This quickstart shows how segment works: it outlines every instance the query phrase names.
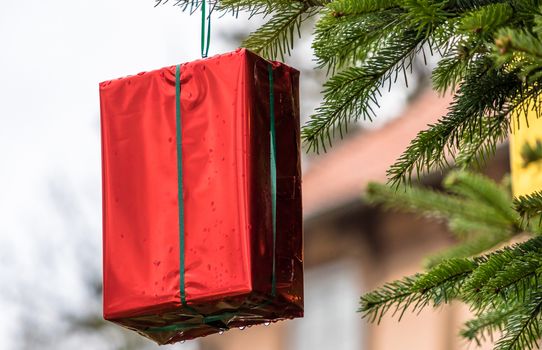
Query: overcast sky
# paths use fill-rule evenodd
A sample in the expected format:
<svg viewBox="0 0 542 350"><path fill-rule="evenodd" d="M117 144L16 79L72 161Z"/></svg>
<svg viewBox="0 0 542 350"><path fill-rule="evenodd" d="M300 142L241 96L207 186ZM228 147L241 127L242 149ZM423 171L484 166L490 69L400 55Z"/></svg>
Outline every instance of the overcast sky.
<svg viewBox="0 0 542 350"><path fill-rule="evenodd" d="M88 306L89 295L82 276L101 274L101 186L98 82L199 58L199 15L191 16L167 4L154 9L154 0L20 0L3 2L0 14L0 149L0 310L0 349L16 349L29 326L21 321L30 318L43 330L54 332L60 307L75 312ZM257 23L225 16L221 19L214 15L210 55L236 49L237 42L225 39L233 33L257 27ZM309 44L307 40L298 46L297 58L291 61L301 69L311 69ZM315 105L317 99L307 97L301 101L305 117ZM311 92L320 88L302 75L302 89ZM402 95L394 97L398 101L384 112L390 115L395 114L404 99Z"/></svg>

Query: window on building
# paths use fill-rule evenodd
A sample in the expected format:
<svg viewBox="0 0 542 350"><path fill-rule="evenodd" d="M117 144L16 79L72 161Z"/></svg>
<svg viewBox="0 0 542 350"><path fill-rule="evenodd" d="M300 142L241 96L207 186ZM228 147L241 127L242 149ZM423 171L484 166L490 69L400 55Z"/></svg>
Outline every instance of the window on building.
<svg viewBox="0 0 542 350"><path fill-rule="evenodd" d="M355 268L355 264L344 262L338 262L307 270L305 274L305 317L292 321L288 341L290 350L361 350L364 333L364 322L357 311L359 307L359 298L362 290L360 282L359 269Z"/></svg>

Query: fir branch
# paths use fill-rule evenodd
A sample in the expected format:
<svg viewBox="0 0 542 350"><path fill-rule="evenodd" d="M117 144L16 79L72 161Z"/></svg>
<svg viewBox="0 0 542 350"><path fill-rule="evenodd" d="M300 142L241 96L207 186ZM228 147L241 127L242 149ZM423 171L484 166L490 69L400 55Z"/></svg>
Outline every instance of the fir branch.
<svg viewBox="0 0 542 350"><path fill-rule="evenodd" d="M449 0L447 7L453 8L458 12L466 12L470 10L476 10L485 6L506 2L509 0Z"/></svg>
<svg viewBox="0 0 542 350"><path fill-rule="evenodd" d="M452 196L430 190L414 187L397 190L391 187L371 182L368 186L365 198L371 203L379 203L384 205L389 208L402 210L417 213L426 217L430 217L449 220L459 218L473 222L478 222L490 227L502 229L507 229L511 223L507 219L503 219L494 208L489 207L479 202L468 201L456 196Z"/></svg>
<svg viewBox="0 0 542 350"><path fill-rule="evenodd" d="M502 297L506 300L511 297L523 301L533 287L535 290L538 286L538 280L540 273L540 268L542 264L542 256L540 252L529 252L512 260L507 264L490 279L478 293L484 300L481 302L486 305L494 301L495 295Z"/></svg>
<svg viewBox="0 0 542 350"><path fill-rule="evenodd" d="M223 12L232 12L233 14L237 14L241 11L248 12L250 17L258 15L268 16L282 9L285 9L289 7L308 6L316 6L320 4L318 3L310 1L294 0L295 1L287 0L221 0L218 4L218 9Z"/></svg>
<svg viewBox="0 0 542 350"><path fill-rule="evenodd" d="M339 17L353 15L364 15L373 13L377 13L385 16L385 13L381 12L393 8L398 8L402 1L397 0L365 0L361 1L357 0L334 0L336 1L329 2L326 7L330 10L335 13L335 17Z"/></svg>
<svg viewBox="0 0 542 350"><path fill-rule="evenodd" d="M418 31L419 34L427 37L442 23L446 21L452 15L446 11L445 12L446 1L422 0L404 0L402 6L406 11L406 16L410 27Z"/></svg>
<svg viewBox="0 0 542 350"><path fill-rule="evenodd" d="M484 118L480 121L479 132L471 135L467 138L461 139L456 158L455 160L458 167L469 168L473 167L479 169L486 165L488 161L496 151L497 143L493 142L491 135L500 135L503 139L508 134L509 128L509 123L506 119L500 118Z"/></svg>
<svg viewBox="0 0 542 350"><path fill-rule="evenodd" d="M375 322L379 323L384 315L393 308L393 314L400 313L399 320L409 307L412 311L419 310L428 305L437 306L443 303L446 303L457 297L463 282L473 270L476 266L476 261L465 259L452 259L443 262L426 273L420 276L420 274L389 283L377 290L366 294L361 297L361 304L360 311L365 319L366 317L371 322Z"/></svg>
<svg viewBox="0 0 542 350"><path fill-rule="evenodd" d="M395 306L394 314L398 311L401 306L405 306L399 320L406 309L414 300L418 293L412 289L415 281L418 276L406 277L401 280L391 282L386 284L377 290L366 294L361 297L361 306L358 311L362 313L362 317L367 319L371 322L375 322L380 323L382 318L391 308Z"/></svg>
<svg viewBox="0 0 542 350"><path fill-rule="evenodd" d="M444 303L447 303L459 296L463 284L467 277L475 270L478 265L478 261L471 259L466 259L454 258L443 261L418 278L413 287L426 297L421 299L421 305L424 306L431 302L434 307Z"/></svg>
<svg viewBox="0 0 542 350"><path fill-rule="evenodd" d="M424 264L425 268L431 268L442 262L442 261L454 258L466 258L475 256L485 252L510 239L511 235L509 231L503 230L496 230L492 232L477 232L477 234L472 237L465 240L442 252L436 254L427 258Z"/></svg>
<svg viewBox="0 0 542 350"><path fill-rule="evenodd" d="M484 235L505 232L509 231L507 226L501 226L497 227L489 225L483 221L476 221L466 218L460 216L448 217L448 228L458 239L463 240L474 238L473 236L476 236L480 234Z"/></svg>
<svg viewBox="0 0 542 350"><path fill-rule="evenodd" d="M542 40L541 33L533 33L529 31L507 28L500 31L497 35L494 46L494 57L498 65L507 65L520 71L520 77L526 81L535 82L542 77ZM542 22L542 14L536 17L538 21Z"/></svg>
<svg viewBox="0 0 542 350"><path fill-rule="evenodd" d="M273 8L274 12L271 19L251 34L241 45L269 59L274 59L280 57L283 61L285 54L290 55L290 51L294 45L294 40L296 36L301 37L301 32L300 27L305 20L317 13L317 7L311 7L308 3L300 2L292 2L280 8Z"/></svg>
<svg viewBox="0 0 542 350"><path fill-rule="evenodd" d="M515 198L513 204L515 209L524 220L528 220L535 217L542 215L542 191L538 191L531 194L522 196Z"/></svg>
<svg viewBox="0 0 542 350"><path fill-rule="evenodd" d="M516 269L522 269L520 260L523 256L536 253L536 255L542 254L542 237L535 237L525 242L507 247L483 257L479 257L479 266L471 275L465 283L462 295L464 301L470 304L475 308L480 309L486 308L498 295L507 292L509 287L514 285L513 283L508 285L506 280L501 278ZM500 277L492 281L496 276ZM520 279L517 280L521 283Z"/></svg>
<svg viewBox="0 0 542 350"><path fill-rule="evenodd" d="M382 1L359 2L357 9L353 0L341 0L348 5L345 12L329 10L335 2L331 3L321 22L317 26L317 36L313 45L321 66L327 65L332 70L352 64L356 66L325 83L324 101L304 127L302 135L308 151L318 152L322 149L326 152L326 146L331 146L331 134L337 130L342 137L343 129L349 122L361 119L371 119L375 116L370 103L378 106L376 99L379 93L378 88L387 82L391 84L391 77L395 75L394 82L400 72L406 76L404 66L409 66L413 56L424 44L428 44L431 50L449 46L450 36L453 36L452 24L455 17L460 17L463 13L481 6L500 2L496 1L449 2L445 1L415 0L403 1L396 8L394 2ZM379 72L364 77L363 71L384 61L386 57L399 57L401 60L394 61ZM371 14L374 9L381 9L380 18L361 17L357 24L348 14ZM408 46L410 40L401 37L398 33L404 33L415 39L412 46ZM350 83L344 90L338 86L344 78ZM377 23L386 20L379 30L374 30ZM356 74L360 77L350 81L350 76ZM448 87L454 82L440 82ZM402 51L406 46L407 52Z"/></svg>
<svg viewBox="0 0 542 350"><path fill-rule="evenodd" d="M442 60L438 62L437 66L433 71L432 76L433 86L435 90L444 93L449 90L453 91L466 76L473 63L487 55L490 51L488 47L491 41L491 35L497 30L508 23L513 17L513 12L510 4L504 3L495 3L480 7L476 7L471 11L467 11L462 17L458 17L453 24L452 28L445 37L452 43L448 46L451 50L445 54Z"/></svg>
<svg viewBox="0 0 542 350"><path fill-rule="evenodd" d="M505 327L506 332L496 345L495 350L513 350L536 349L538 344L538 340L542 338L541 327L541 320L540 316L542 308L542 293L539 289L531 295L528 303L527 303L515 313L510 316Z"/></svg>
<svg viewBox="0 0 542 350"><path fill-rule="evenodd" d="M495 308L485 312L466 322L463 328L460 332L461 336L471 341L475 341L479 347L484 340L489 336L491 340L493 337L493 332L498 331L502 331L511 314L516 313L519 307L517 304L511 303L513 304L500 304Z"/></svg>
<svg viewBox="0 0 542 350"><path fill-rule="evenodd" d="M376 115L370 104L373 103L378 106L377 98L380 93L379 89L386 83L396 79L398 74L403 73L406 77L406 71L410 68L416 51L425 41L416 32L406 31L390 38L384 47L366 60L361 67L352 67L334 76L324 84L324 101L304 127L301 135L310 150L318 152L322 149L326 152L326 145L331 145L331 134L338 130L342 138L343 132L342 128L353 120L364 119L371 120Z"/></svg>
<svg viewBox="0 0 542 350"><path fill-rule="evenodd" d="M519 107L536 100L541 88L537 86L526 87L513 71L495 70L487 62L483 64L478 63L475 69L461 85L448 114L427 130L420 132L397 161L388 171L389 182L395 185L409 182L414 171L419 178L421 173L443 168L448 165L448 158L454 158L457 149L464 139L472 139L472 135L480 131L480 126L484 118L496 118L499 128L482 139L492 149L499 142L505 139L508 134L502 132L508 129L509 118L516 112Z"/></svg>
<svg viewBox="0 0 542 350"><path fill-rule="evenodd" d="M495 209L495 211L503 220L508 222L512 226L516 225L519 229L519 218L517 214L511 206L511 198L509 194L504 191L493 181L479 174L463 171L455 171L447 175L444 181L445 188L465 198L468 198L482 204Z"/></svg>
<svg viewBox="0 0 542 350"><path fill-rule="evenodd" d="M443 94L450 90L455 90L456 86L463 80L468 70L469 64L469 60L455 53L453 53L445 57L439 61L436 68L432 72L432 83L435 90Z"/></svg>
<svg viewBox="0 0 542 350"><path fill-rule="evenodd" d="M503 26L508 25L513 18L514 12L511 4L506 2L502 3L499 3L487 5L468 13L460 19L459 26L459 30L467 34L483 35L487 36L492 34Z"/></svg>
<svg viewBox="0 0 542 350"><path fill-rule="evenodd" d="M346 1L335 1L329 4L327 9L323 11L321 19L317 22L315 30L315 37L312 45L320 67L326 67L333 72L337 69L349 65L353 65L366 59L368 54L377 48L389 35L388 31L402 24L401 18L402 12L398 7L391 7L391 1L382 1L385 8L376 14L371 6L365 2L348 0ZM351 4L356 3L357 7Z"/></svg>

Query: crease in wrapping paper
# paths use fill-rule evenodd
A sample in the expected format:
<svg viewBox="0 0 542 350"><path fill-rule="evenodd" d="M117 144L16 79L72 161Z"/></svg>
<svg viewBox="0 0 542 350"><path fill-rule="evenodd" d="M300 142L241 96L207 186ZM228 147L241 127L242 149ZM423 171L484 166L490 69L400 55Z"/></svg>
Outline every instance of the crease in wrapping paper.
<svg viewBox="0 0 542 350"><path fill-rule="evenodd" d="M168 343L213 333L221 329L302 316L302 253L299 148L298 71L274 62L270 71L268 62L245 50L181 65L180 75L180 112L183 124L177 137L175 66L101 84L104 229L104 317L139 332L160 343ZM182 139L182 178L185 232L185 274L180 274L180 258L177 144ZM271 145L270 128L271 108L275 111L276 152L276 247L273 255L273 206L271 186ZM185 277L186 302L192 310L182 306L180 275ZM174 325L179 328L155 333L151 330ZM276 272L276 297L273 296L273 266Z"/></svg>

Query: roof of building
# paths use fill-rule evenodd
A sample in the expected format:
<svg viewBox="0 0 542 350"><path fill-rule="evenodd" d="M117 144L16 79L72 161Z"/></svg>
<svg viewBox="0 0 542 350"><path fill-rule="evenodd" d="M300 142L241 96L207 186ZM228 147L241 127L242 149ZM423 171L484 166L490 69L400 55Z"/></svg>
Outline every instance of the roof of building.
<svg viewBox="0 0 542 350"><path fill-rule="evenodd" d="M402 153L419 131L427 128L428 124L434 123L446 113L451 100L451 96L441 97L429 89L422 93L406 107L401 116L377 129L363 131L346 139L332 148L325 154L317 156L310 164L303 176L303 202L305 218L309 218L352 202L360 196L363 190L370 181L386 182L386 171Z"/></svg>

